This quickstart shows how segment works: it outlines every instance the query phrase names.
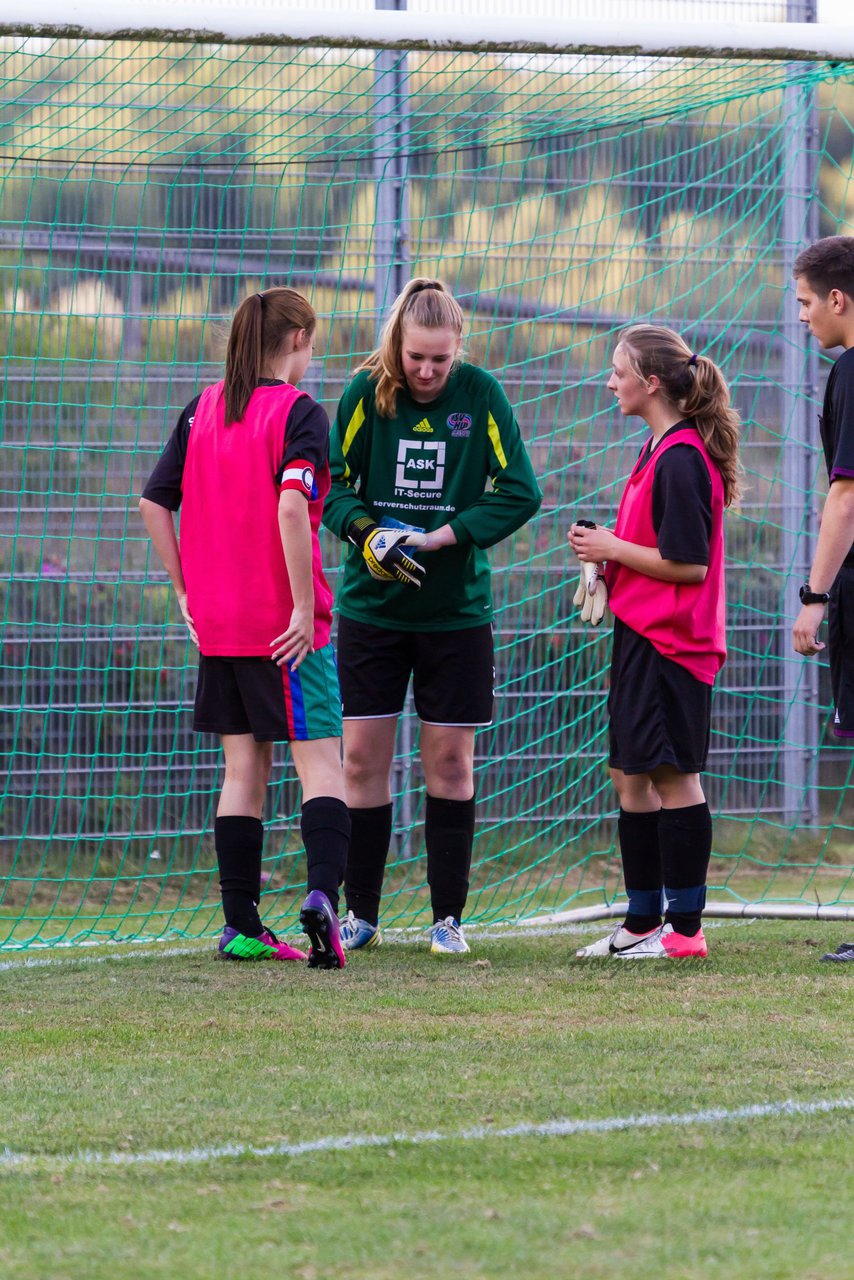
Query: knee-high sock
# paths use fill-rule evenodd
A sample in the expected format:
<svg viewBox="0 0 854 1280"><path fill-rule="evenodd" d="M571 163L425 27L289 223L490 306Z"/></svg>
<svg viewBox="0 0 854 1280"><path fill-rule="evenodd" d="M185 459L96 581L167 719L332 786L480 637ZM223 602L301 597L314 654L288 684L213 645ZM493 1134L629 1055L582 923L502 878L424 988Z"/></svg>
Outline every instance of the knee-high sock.
<svg viewBox="0 0 854 1280"><path fill-rule="evenodd" d="M426 798L425 841L427 852L427 877L430 888L434 922L451 916L460 921L468 894L475 821L475 798L465 801L460 801L436 798L428 794Z"/></svg>
<svg viewBox="0 0 854 1280"><path fill-rule="evenodd" d="M303 802L301 817L301 832L306 852L308 890L320 890L328 897L334 910L338 911L338 890L343 879L346 866L351 827L350 816L346 805L342 800L324 795Z"/></svg>
<svg viewBox="0 0 854 1280"><path fill-rule="evenodd" d="M346 867L344 890L347 907L356 917L376 926L378 922L379 910L384 874L392 833L392 804L349 810L351 822L351 835Z"/></svg>
<svg viewBox="0 0 854 1280"><path fill-rule="evenodd" d="M263 842L263 826L261 820L248 816L216 817L214 832L225 923L249 937L259 937L263 928L258 912Z"/></svg>
<svg viewBox="0 0 854 1280"><path fill-rule="evenodd" d="M677 932L693 937L701 928L701 917L706 897L706 883L712 844L712 820L708 805L705 801L700 804L677 809L661 809L659 833L667 908L665 919Z"/></svg>
<svg viewBox="0 0 854 1280"><path fill-rule="evenodd" d="M661 858L659 846L659 811L635 813L621 809L618 820L618 830L625 885L629 904L624 926L633 933L645 933L660 926L663 906L663 882Z"/></svg>

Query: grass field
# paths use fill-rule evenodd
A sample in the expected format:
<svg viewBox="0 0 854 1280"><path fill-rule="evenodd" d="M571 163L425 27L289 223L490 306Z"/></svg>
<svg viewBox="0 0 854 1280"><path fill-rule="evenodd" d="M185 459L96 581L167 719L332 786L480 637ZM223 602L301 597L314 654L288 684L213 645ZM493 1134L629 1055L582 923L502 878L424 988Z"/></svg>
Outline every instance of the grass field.
<svg viewBox="0 0 854 1280"><path fill-rule="evenodd" d="M0 965L0 1264L13 1280L207 1279L222 1270L243 1276L418 1278L668 1276L670 1280L844 1279L853 1276L851 1206L854 1201L854 967L817 961L851 926L787 923L710 925L707 962L582 962L573 957L592 929L526 937L499 931L477 938L471 956L449 961L429 956L420 941L355 956L343 974L308 972L301 966L223 965L204 943L164 949L116 948L4 959Z"/></svg>

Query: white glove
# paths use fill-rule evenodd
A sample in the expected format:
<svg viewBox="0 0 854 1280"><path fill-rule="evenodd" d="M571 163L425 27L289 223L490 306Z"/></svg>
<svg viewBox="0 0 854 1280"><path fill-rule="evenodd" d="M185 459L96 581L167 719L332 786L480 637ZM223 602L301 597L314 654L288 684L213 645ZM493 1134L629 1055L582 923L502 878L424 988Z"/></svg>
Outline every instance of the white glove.
<svg viewBox="0 0 854 1280"><path fill-rule="evenodd" d="M351 525L349 537L359 547L371 576L379 581L401 583L419 588L426 569L401 548L422 546L426 541L426 534L416 531L378 526L365 517Z"/></svg>
<svg viewBox="0 0 854 1280"><path fill-rule="evenodd" d="M580 617L581 621L597 627L602 621L606 610L608 594L602 571L602 565L598 563L582 563L581 568L580 579L572 602L575 607L580 607Z"/></svg>

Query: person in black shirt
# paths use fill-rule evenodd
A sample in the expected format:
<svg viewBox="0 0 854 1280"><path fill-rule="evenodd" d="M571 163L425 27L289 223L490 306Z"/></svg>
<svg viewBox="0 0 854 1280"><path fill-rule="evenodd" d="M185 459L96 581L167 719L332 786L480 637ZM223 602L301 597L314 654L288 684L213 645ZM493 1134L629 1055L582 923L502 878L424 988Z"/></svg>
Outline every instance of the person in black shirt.
<svg viewBox="0 0 854 1280"><path fill-rule="evenodd" d="M217 952L227 960L307 960L309 968L343 968L345 962L336 910L346 862L350 825L340 758L341 710L334 653L330 641L333 595L323 573L318 533L324 499L329 490L328 420L322 407L297 387L312 358L317 316L305 297L283 285L244 297L231 324L223 378L202 391L184 410L140 498L140 511L155 549L171 581L190 636L199 651L199 675L194 703L193 729L220 737L226 770L217 803L213 834L225 922ZM273 743L287 740L302 790L300 828L306 852L308 892L299 919L312 944L309 955L277 937L260 918L265 798L273 762ZM180 540L174 514L180 508Z"/></svg>
<svg viewBox="0 0 854 1280"><path fill-rule="evenodd" d="M811 570L800 591L802 606L793 628L794 650L806 657L817 655L826 645L816 637L827 608L829 655L834 706L834 725L836 736L854 740L854 236L835 236L822 239L798 254L793 268L801 319L825 350L841 346L845 349L829 374L819 426L830 486L821 517L818 540ZM821 959L835 961L854 960L854 942L844 944Z"/></svg>
<svg viewBox="0 0 854 1280"><path fill-rule="evenodd" d="M579 521L572 526L568 539L583 568L576 604L600 588L592 576L601 565L615 622L608 696L610 774L619 799L618 838L628 905L625 918L609 935L576 952L581 958L702 958L708 953L701 923L714 824L701 781L709 747L712 688L726 656L724 601L724 508L739 498L739 419L721 371L707 355L695 353L678 333L661 325L635 324L620 335L608 384L623 415L643 418L650 431L623 492L613 530Z"/></svg>

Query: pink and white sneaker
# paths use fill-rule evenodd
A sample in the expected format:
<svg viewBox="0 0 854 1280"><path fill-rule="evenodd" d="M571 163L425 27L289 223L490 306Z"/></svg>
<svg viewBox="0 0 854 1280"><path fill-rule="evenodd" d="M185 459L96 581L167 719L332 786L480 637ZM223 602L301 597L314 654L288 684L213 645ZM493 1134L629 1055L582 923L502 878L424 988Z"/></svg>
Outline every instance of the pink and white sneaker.
<svg viewBox="0 0 854 1280"><path fill-rule="evenodd" d="M610 957L632 950L645 940L658 934L660 927L640 934L633 933L625 929L620 923L610 934L576 951L576 958L599 958Z"/></svg>
<svg viewBox="0 0 854 1280"><path fill-rule="evenodd" d="M629 949L616 952L618 958L627 960L637 958L706 958L707 948L702 929L695 935L691 937L676 932L670 923L666 923L658 930Z"/></svg>

